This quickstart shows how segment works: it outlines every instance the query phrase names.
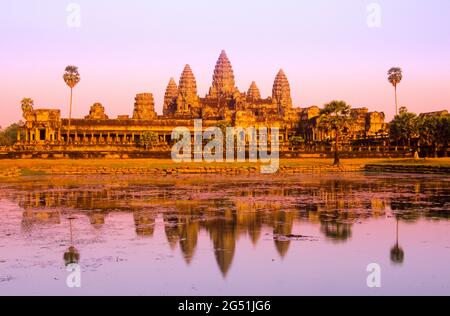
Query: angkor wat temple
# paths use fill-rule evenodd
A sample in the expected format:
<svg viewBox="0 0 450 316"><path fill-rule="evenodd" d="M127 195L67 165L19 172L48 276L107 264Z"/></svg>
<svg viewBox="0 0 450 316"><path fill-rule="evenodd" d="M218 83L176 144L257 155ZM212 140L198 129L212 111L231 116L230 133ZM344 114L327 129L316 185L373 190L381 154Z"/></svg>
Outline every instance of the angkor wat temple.
<svg viewBox="0 0 450 316"><path fill-rule="evenodd" d="M133 115L121 115L114 119L109 118L102 104L96 103L92 106L88 115L83 119L72 119L69 132L69 119L61 117L61 110L39 109L29 109L23 113L26 122L21 133L18 134L18 141L15 147L18 151L51 152L135 152L142 151L138 144L140 139L145 132L152 132L158 136L157 146L162 152L170 149L172 129L182 126L194 129L194 119L202 119L204 127L218 126L223 125L244 127L279 127L281 149L287 151L293 147L290 141L292 136L300 136L307 144L317 144L330 139L331 134L318 128L319 108L315 106L306 108L294 107L291 97L291 88L287 77L282 69L277 73L273 85L272 96L266 98L262 97L256 83L252 82L247 92L240 92L236 86L232 66L225 52L222 51L216 64L211 87L205 97L199 97L195 76L189 65L186 65L181 75L178 85L172 77L169 82L165 93L162 116L156 113L154 99L152 93L136 94ZM367 108L354 108L351 113L355 123L349 128L346 136L348 140L379 139L386 135L385 115L381 112L369 112Z"/></svg>

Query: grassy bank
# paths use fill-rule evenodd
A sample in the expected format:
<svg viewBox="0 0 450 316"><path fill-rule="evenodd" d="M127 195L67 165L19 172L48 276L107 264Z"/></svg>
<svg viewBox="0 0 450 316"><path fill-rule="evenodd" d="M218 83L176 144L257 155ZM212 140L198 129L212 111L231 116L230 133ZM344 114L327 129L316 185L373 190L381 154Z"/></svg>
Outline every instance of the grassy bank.
<svg viewBox="0 0 450 316"><path fill-rule="evenodd" d="M366 165L365 170L371 172L378 172L401 173L430 174L450 174L450 158L444 158L440 159L423 159L419 160L407 159L402 159L395 161L383 161L368 163Z"/></svg>
<svg viewBox="0 0 450 316"><path fill-rule="evenodd" d="M370 160L365 164L393 165L391 166L419 166L442 167L450 167L450 158L436 158L434 159L429 158L425 159L421 159L417 160L411 159L375 159L371 161Z"/></svg>
<svg viewBox="0 0 450 316"><path fill-rule="evenodd" d="M110 167L118 167L141 168L150 167L171 168L177 166L187 167L218 166L254 166L254 163L247 162L241 163L236 162L210 163L198 162L186 163L176 163L169 159L88 159L84 160L54 159L8 159L4 160L0 160L0 169L15 167L22 168L37 167L41 168L44 167L63 166ZM428 159L422 159L418 160L410 159L341 159L342 166L351 165L381 164L398 165L418 165L441 166L450 166L450 158ZM279 165L294 166L331 165L334 159L303 158L305 159L281 159Z"/></svg>
<svg viewBox="0 0 450 316"><path fill-rule="evenodd" d="M261 165L248 162L240 163L236 162L228 163L198 163L194 162L190 163L175 163L171 160L163 159L130 159L126 160L110 159L74 160L62 160L37 159L35 160L19 159L17 160L0 160L0 173L25 176L34 175L56 174L75 173L82 173L83 169L89 173L98 170L98 173L107 173L118 170L122 173L151 170L174 172L190 170L209 170L213 169L218 172L224 172L232 170L249 170L256 171ZM353 171L364 170L365 166L371 165L384 166L391 168L396 166L400 167L423 166L439 168L450 168L450 158L442 158L440 159L421 159L416 161L412 159L343 159L341 167L335 170ZM287 171L293 170L294 172L301 171L307 172L312 171L321 171L325 172L334 170L331 167L333 159L282 159L280 162L280 169Z"/></svg>

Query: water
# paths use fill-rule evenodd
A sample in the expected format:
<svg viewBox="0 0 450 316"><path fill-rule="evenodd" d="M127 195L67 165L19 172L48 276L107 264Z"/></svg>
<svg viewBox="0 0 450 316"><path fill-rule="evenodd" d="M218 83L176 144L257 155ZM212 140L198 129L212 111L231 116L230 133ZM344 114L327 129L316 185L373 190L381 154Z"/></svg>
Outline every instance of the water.
<svg viewBox="0 0 450 316"><path fill-rule="evenodd" d="M36 176L0 182L0 294L81 295L111 294L116 295L342 295L351 294L374 295L450 294L450 220L450 177L434 176L356 174L352 175L215 176L206 175L158 177L104 176L48 177ZM367 265L377 262L381 269L381 288L367 287ZM67 271L66 264L76 262L80 265L81 288L68 288L66 281L71 272Z"/></svg>

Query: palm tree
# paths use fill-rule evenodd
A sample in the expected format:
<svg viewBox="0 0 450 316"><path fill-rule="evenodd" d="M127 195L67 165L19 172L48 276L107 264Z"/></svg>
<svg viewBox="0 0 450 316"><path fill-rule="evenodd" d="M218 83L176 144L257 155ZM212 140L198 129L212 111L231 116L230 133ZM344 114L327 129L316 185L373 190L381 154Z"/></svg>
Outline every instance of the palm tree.
<svg viewBox="0 0 450 316"><path fill-rule="evenodd" d="M398 113L398 105L397 90L397 86L401 81L403 77L402 73L402 69L398 67L392 67L388 72L388 81L394 86L395 92L395 100L396 112L396 116Z"/></svg>
<svg viewBox="0 0 450 316"><path fill-rule="evenodd" d="M21 108L23 112L24 116L27 113L31 112L33 110L34 102L31 98L23 98L21 101Z"/></svg>
<svg viewBox="0 0 450 316"><path fill-rule="evenodd" d="M423 116L419 117L417 122L420 142L421 145L424 144L433 149L433 155L436 159L438 156L439 149L442 148L444 153L446 152L448 141L450 138L450 115L446 115L432 116Z"/></svg>
<svg viewBox="0 0 450 316"><path fill-rule="evenodd" d="M425 145L428 147L433 149L433 154L436 159L438 152L438 140L439 136L438 121L438 117L432 116L425 116L419 118L418 123L418 128L420 144L421 146Z"/></svg>
<svg viewBox="0 0 450 316"><path fill-rule="evenodd" d="M79 83L80 79L80 75L78 71L78 67L69 65L65 68L65 72L63 76L63 78L65 82L70 88L70 101L69 118L68 131L67 138L69 141L70 135L71 120L72 110L72 104L73 88Z"/></svg>
<svg viewBox="0 0 450 316"><path fill-rule="evenodd" d="M403 146L410 146L411 142L411 139L417 135L418 127L418 118L416 114L409 112L406 108L402 107L400 113L401 114L396 115L394 119L389 123L390 137L392 140L396 141L397 145L400 141Z"/></svg>
<svg viewBox="0 0 450 316"><path fill-rule="evenodd" d="M399 108L398 112L400 112L397 114L401 115L407 113L408 113L408 111L407 107L403 106Z"/></svg>
<svg viewBox="0 0 450 316"><path fill-rule="evenodd" d="M450 138L450 114L448 114L440 117L438 128L439 133L439 137L442 147L443 145L443 151L446 155L447 154L447 150Z"/></svg>
<svg viewBox="0 0 450 316"><path fill-rule="evenodd" d="M320 111L319 124L322 129L327 130L331 130L335 132L335 142L334 165L340 165L339 150L340 135L346 127L350 124L351 120L350 112L352 108L346 102L342 101L337 101L335 100L325 105L323 109Z"/></svg>

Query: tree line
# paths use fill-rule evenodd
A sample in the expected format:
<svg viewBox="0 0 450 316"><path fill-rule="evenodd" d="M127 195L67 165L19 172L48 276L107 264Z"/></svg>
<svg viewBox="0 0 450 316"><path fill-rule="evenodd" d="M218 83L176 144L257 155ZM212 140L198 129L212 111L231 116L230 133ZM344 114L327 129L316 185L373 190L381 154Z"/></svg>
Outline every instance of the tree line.
<svg viewBox="0 0 450 316"><path fill-rule="evenodd" d="M11 125L4 129L3 130L0 126L0 146L11 146L15 144L17 140L17 133L20 127L21 123L20 121L19 123L15 123Z"/></svg>
<svg viewBox="0 0 450 316"><path fill-rule="evenodd" d="M421 155L431 157L437 157L446 153L449 144L450 134L450 114L446 113L446 112L423 115L418 115L409 111L403 106L390 124L390 139L400 146L414 146L421 149Z"/></svg>

